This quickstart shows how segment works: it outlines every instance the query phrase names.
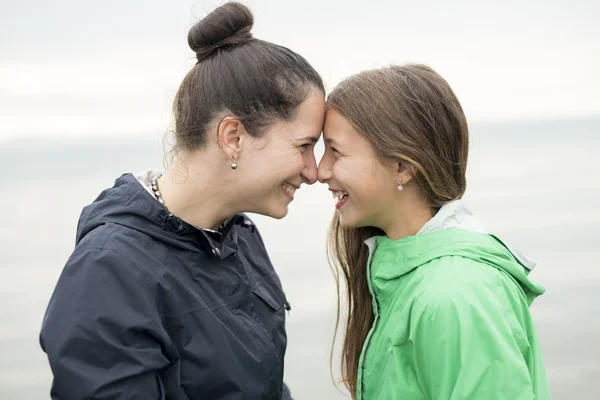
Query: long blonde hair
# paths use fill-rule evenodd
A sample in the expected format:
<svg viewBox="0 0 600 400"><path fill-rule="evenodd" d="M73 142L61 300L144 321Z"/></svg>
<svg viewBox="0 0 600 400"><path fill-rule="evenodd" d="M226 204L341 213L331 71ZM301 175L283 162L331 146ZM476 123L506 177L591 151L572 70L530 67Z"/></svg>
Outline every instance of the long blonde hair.
<svg viewBox="0 0 600 400"><path fill-rule="evenodd" d="M448 202L462 197L466 188L466 170L468 154L468 129L466 119L458 99L446 81L431 68L423 65L394 66L363 72L348 78L339 84L329 96L327 103L328 108L336 111L351 123L356 131L370 142L379 157L403 160L411 165L415 172L414 180L433 209L438 208ZM338 308L335 341L341 318L342 295L339 276L341 271L346 289L347 310L341 361L342 380L355 399L357 389L358 365L361 351L374 318L371 297L368 287L366 272L368 249L364 242L368 237L385 234L380 229L372 227L343 228L336 212L331 223L328 241L328 255L336 280L338 295Z"/></svg>

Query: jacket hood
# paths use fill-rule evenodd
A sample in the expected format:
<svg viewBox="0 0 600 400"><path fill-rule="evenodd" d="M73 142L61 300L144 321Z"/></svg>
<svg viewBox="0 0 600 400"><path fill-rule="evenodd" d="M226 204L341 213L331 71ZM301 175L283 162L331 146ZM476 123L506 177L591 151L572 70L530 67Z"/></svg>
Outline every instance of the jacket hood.
<svg viewBox="0 0 600 400"><path fill-rule="evenodd" d="M410 272L420 266L438 258L449 256L458 256L470 259L503 270L512 276L523 288L530 301L544 293L545 289L540 285L530 280L528 274L535 263L516 251L512 250L499 239L493 235L487 234L482 224L478 222L461 200L448 204L440 209L434 218L425 225L417 235L408 237L398 240L392 240L386 236L371 237L366 243L370 247L372 256L372 276L375 286L387 286L386 282L396 279Z"/></svg>
<svg viewBox="0 0 600 400"><path fill-rule="evenodd" d="M226 238L235 224L252 224L244 215L237 215L229 220L222 233L215 233L212 237L206 232L191 225L172 214L147 191L133 174L127 173L116 180L113 187L105 190L89 205L84 208L79 219L76 241L77 244L98 227L108 224L115 224L139 231L157 240L176 247L193 251L200 251L208 249L219 249L220 256L224 257L234 251L234 240L220 241L218 237Z"/></svg>

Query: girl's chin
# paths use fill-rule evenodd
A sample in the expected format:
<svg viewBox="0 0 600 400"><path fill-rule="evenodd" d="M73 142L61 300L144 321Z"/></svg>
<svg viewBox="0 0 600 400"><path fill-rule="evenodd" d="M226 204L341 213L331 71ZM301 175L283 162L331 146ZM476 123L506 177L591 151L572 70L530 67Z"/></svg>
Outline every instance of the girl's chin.
<svg viewBox="0 0 600 400"><path fill-rule="evenodd" d="M369 227L374 227L374 225L367 220L358 218L350 213L346 211L347 212L341 211L337 211L338 213L340 224L343 228L352 229L356 228Z"/></svg>
<svg viewBox="0 0 600 400"><path fill-rule="evenodd" d="M350 229L351 228L357 228L361 226L356 221L349 217L344 215L344 213L338 211L339 215L340 223L342 227Z"/></svg>

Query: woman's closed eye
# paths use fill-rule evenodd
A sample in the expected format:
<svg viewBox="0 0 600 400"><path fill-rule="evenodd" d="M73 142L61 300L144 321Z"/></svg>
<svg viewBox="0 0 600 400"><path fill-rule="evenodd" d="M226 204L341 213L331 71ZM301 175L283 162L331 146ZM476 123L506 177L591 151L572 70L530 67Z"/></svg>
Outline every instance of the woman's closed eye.
<svg viewBox="0 0 600 400"><path fill-rule="evenodd" d="M300 145L300 148L302 152L304 152L312 146L312 144L310 143L307 143Z"/></svg>

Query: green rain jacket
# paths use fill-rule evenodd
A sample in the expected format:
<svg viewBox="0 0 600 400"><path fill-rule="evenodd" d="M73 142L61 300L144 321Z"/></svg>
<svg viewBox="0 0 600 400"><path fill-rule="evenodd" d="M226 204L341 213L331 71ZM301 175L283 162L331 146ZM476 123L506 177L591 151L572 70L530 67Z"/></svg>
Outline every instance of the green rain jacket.
<svg viewBox="0 0 600 400"><path fill-rule="evenodd" d="M442 207L436 215L417 235L394 241L386 237L371 238L367 242L371 251L367 268L369 289L372 295L375 320L364 344L359 363L357 390L357 400L456 400L471 399L500 400L551 399L538 339L529 308L533 300L546 290L528 278L529 271L534 264L485 231L460 200Z"/></svg>

